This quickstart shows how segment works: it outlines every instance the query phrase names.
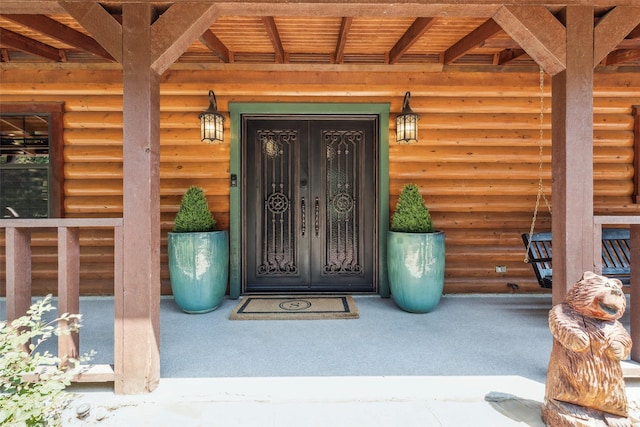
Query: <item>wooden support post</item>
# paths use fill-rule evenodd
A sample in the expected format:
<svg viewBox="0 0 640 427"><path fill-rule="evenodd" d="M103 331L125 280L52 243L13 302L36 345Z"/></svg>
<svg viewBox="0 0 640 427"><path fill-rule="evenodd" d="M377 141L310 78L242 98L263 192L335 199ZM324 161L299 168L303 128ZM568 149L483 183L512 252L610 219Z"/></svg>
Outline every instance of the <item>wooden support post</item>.
<svg viewBox="0 0 640 427"><path fill-rule="evenodd" d="M160 155L159 120L159 77L152 69L151 41L151 20L153 16L153 5L146 3L125 3L123 7L123 26L122 30L123 50L123 207L124 233L122 343L116 344L125 349L122 362L122 382L116 382L115 392L121 394L139 394L152 391L157 387L160 377L160 233L159 159Z"/></svg>
<svg viewBox="0 0 640 427"><path fill-rule="evenodd" d="M115 392L119 394L139 394L151 391L158 385L160 374L159 338L160 316L160 198L159 76L201 35L208 30L218 13L218 4L214 2L192 3L175 3L159 15L153 4L143 2L122 4L122 26L97 2L60 1L60 5L88 30L123 68L123 231L116 228L115 237L115 366Z"/></svg>
<svg viewBox="0 0 640 427"><path fill-rule="evenodd" d="M553 179L552 190L553 212L552 222L553 242L553 305L563 301L567 291L585 272L593 267L593 212L593 51L594 47L593 6L568 6L566 12L566 57L566 70L554 75L552 82L552 166Z"/></svg>
<svg viewBox="0 0 640 427"><path fill-rule="evenodd" d="M631 327L630 334L633 344L631 352L631 359L640 363L640 259L636 257L640 255L640 224L635 224L630 226L630 250L631 254L630 273L630 284L631 290L630 307L627 308L630 310L630 323Z"/></svg>
<svg viewBox="0 0 640 427"><path fill-rule="evenodd" d="M26 314L31 305L31 247L30 249L31 237L30 230L25 228L7 227L5 232L6 258L6 317L9 322Z"/></svg>
<svg viewBox="0 0 640 427"><path fill-rule="evenodd" d="M80 310L79 304L80 278L80 258L79 229L75 227L71 228L62 226L58 228L58 315L65 313L78 314ZM75 332L68 335L62 335L58 337L58 355L61 360L61 365L65 366L69 358L79 358L79 334ZM59 326L63 329L68 326L66 321L61 321Z"/></svg>

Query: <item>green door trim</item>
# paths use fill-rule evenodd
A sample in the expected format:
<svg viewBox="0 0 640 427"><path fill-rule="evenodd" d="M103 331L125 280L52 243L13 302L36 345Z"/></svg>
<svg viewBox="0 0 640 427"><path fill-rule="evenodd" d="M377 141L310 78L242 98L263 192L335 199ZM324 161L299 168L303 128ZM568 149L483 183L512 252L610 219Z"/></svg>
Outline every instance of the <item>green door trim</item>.
<svg viewBox="0 0 640 427"><path fill-rule="evenodd" d="M230 267L229 271L230 287L229 296L233 299L239 298L241 289L241 190L242 186L240 126L242 114L374 114L379 116L378 177L377 199L378 207L378 292L383 297L389 297L389 288L387 276L386 253L386 238L389 225L389 122L390 104L381 103L369 104L304 103L256 103L232 102L229 105L230 119L230 174L237 177L237 185L230 188Z"/></svg>

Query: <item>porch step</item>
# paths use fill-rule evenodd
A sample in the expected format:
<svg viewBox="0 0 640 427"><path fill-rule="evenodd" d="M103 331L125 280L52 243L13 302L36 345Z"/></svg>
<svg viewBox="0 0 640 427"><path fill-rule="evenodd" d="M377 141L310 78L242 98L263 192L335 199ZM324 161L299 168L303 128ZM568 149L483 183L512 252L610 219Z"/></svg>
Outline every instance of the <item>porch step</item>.
<svg viewBox="0 0 640 427"><path fill-rule="evenodd" d="M621 365L623 373L625 379L635 379L640 378L640 363L632 360L628 360L623 362L622 360Z"/></svg>
<svg viewBox="0 0 640 427"><path fill-rule="evenodd" d="M113 382L115 379L115 373L112 365L105 364L98 364L94 365L81 365L71 371L74 373L72 382L85 383L90 383Z"/></svg>

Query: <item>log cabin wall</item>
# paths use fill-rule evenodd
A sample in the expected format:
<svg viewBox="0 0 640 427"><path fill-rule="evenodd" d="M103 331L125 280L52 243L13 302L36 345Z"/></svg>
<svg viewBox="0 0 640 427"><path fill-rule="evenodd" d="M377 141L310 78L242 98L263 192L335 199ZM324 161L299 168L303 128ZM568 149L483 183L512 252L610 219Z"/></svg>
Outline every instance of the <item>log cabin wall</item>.
<svg viewBox="0 0 640 427"><path fill-rule="evenodd" d="M350 71L336 71L332 67L290 66L201 66L177 65L161 77L161 148L162 294L170 294L166 254L166 233L170 230L183 192L191 185L203 186L220 229L229 228L229 129L228 102L304 102L391 103L389 138L390 207L394 208L403 183L414 182L420 187L438 229L445 231L447 244L445 293L484 292L541 292L530 266L523 262L524 250L520 235L529 231L538 188L540 95L539 72L421 72L418 66L395 67L391 73L387 67L355 67ZM44 65L29 71L6 64L0 71L0 102L64 102L64 215L68 217L122 217L122 71L115 66ZM618 72L595 74L594 125L595 213L638 213L640 209L633 203L634 137L632 106L640 104L640 74ZM81 234L81 287L83 294L112 294L112 239L108 232L94 231ZM33 234L33 294L55 293L57 272L54 234L45 232ZM215 90L219 110L227 116L224 145L210 145L200 142L198 114L208 107L207 90ZM411 107L421 115L419 144L395 145L395 115L399 113L404 93L408 90L412 92ZM550 78L545 76L544 96L543 174L545 194L551 199ZM535 230L548 230L552 224L545 206L541 203ZM1 246L1 277L4 281L4 245ZM496 265L505 265L507 273L495 273Z"/></svg>

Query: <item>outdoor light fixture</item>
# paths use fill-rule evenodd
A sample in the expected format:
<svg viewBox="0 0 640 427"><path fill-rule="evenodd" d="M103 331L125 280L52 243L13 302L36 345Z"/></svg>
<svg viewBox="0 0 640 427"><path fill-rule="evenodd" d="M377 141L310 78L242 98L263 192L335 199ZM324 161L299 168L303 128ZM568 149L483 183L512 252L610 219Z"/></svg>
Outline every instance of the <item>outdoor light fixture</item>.
<svg viewBox="0 0 640 427"><path fill-rule="evenodd" d="M217 107L215 93L211 90L209 90L209 98L210 104L207 110L198 115L201 122L201 141L206 141L210 143L222 143L224 138L224 130L223 126L224 122L224 117L217 112Z"/></svg>
<svg viewBox="0 0 640 427"><path fill-rule="evenodd" d="M410 93L408 90L404 97L402 111L396 118L396 139L397 143L406 143L417 142L418 138L418 122L419 116L411 110L409 103L410 101Z"/></svg>

